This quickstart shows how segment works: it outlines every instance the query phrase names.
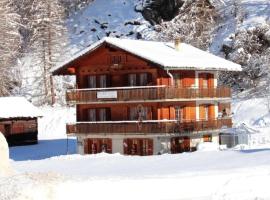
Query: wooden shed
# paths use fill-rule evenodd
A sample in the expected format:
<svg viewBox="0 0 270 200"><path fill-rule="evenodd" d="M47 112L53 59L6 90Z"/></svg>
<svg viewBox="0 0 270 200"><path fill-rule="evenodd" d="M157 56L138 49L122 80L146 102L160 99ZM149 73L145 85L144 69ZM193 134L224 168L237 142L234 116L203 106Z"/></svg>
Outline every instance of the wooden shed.
<svg viewBox="0 0 270 200"><path fill-rule="evenodd" d="M0 132L2 132L6 138L9 146L26 145L31 144L36 144L38 141L38 118L42 116L41 112L38 108L33 105L23 97L0 97Z"/></svg>

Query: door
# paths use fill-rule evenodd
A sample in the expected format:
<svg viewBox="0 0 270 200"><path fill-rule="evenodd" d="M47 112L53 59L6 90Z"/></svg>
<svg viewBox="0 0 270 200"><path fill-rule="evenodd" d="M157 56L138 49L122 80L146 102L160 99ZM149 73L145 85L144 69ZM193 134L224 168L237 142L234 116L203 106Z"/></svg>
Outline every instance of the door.
<svg viewBox="0 0 270 200"><path fill-rule="evenodd" d="M108 153L112 153L112 140L109 138L93 138L89 139L86 139L85 150L84 148L85 154L94 154L103 152Z"/></svg>
<svg viewBox="0 0 270 200"><path fill-rule="evenodd" d="M189 152L190 150L190 138L185 136L186 137L175 137L171 138L171 153L175 154L176 153Z"/></svg>
<svg viewBox="0 0 270 200"><path fill-rule="evenodd" d="M128 138L123 141L124 154L129 155L141 155L139 156L153 155L153 140L151 139L132 138Z"/></svg>

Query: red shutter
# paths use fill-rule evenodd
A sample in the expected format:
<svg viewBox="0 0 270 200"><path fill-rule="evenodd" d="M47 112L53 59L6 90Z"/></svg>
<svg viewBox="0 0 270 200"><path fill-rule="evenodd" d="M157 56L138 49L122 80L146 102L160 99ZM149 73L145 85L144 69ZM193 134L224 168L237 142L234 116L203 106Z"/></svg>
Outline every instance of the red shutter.
<svg viewBox="0 0 270 200"><path fill-rule="evenodd" d="M148 155L153 155L153 139L148 139Z"/></svg>
<svg viewBox="0 0 270 200"><path fill-rule="evenodd" d="M107 151L107 153L112 153L112 139L106 139Z"/></svg>
<svg viewBox="0 0 270 200"><path fill-rule="evenodd" d="M90 153L89 150L89 143L88 145L89 141L88 139L84 139L84 154L89 154Z"/></svg>

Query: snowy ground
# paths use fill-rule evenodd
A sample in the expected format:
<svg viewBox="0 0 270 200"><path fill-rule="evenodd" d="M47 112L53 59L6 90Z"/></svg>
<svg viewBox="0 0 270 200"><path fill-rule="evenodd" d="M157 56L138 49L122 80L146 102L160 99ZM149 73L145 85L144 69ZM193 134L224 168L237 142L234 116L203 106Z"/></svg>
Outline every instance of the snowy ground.
<svg viewBox="0 0 270 200"><path fill-rule="evenodd" d="M45 114L42 122L51 124L39 127L41 132L39 145L10 148L11 164L16 172L12 177L0 177L0 200L16 199L20 200L39 199L83 199L87 198L98 199L175 199L228 199L232 200L245 199L270 199L270 145L265 143L265 148L254 148L247 150L233 150L186 153L174 155L167 154L159 156L152 156L144 157L101 154L95 155L82 156L75 154L76 143L74 138L70 138L68 147L70 155L66 155L66 138L64 134L64 122L74 120L74 109L66 109L58 107L53 111L48 106L42 109ZM236 126L244 122L250 127L259 130L269 130L267 103L266 99L252 99L250 100L235 101L233 105L234 119ZM62 119L64 115L69 116L67 121ZM58 132L52 137L54 128Z"/></svg>

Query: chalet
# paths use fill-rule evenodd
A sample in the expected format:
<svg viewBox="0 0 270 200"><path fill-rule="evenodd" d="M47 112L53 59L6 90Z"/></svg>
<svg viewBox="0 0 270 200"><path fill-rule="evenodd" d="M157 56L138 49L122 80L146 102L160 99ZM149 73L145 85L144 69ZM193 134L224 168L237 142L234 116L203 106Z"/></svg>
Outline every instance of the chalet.
<svg viewBox="0 0 270 200"><path fill-rule="evenodd" d="M6 138L9 146L24 145L29 144L36 144L38 141L38 117L41 117L42 115L40 111L23 97L0 97L0 130Z"/></svg>
<svg viewBox="0 0 270 200"><path fill-rule="evenodd" d="M218 71L241 71L241 66L176 40L174 43L111 38L104 38L53 69L53 75L76 75L76 89L68 90L66 94L67 104L76 104L77 114L77 122L73 124L67 124L67 134L77 136L78 152L82 154L90 154L102 152L114 153L118 152L128 155L146 155L159 154L167 152L176 153L195 150L198 143L203 142L219 142L219 131L221 127L232 127L232 122L229 111L230 109L231 89L224 86L217 86Z"/></svg>

